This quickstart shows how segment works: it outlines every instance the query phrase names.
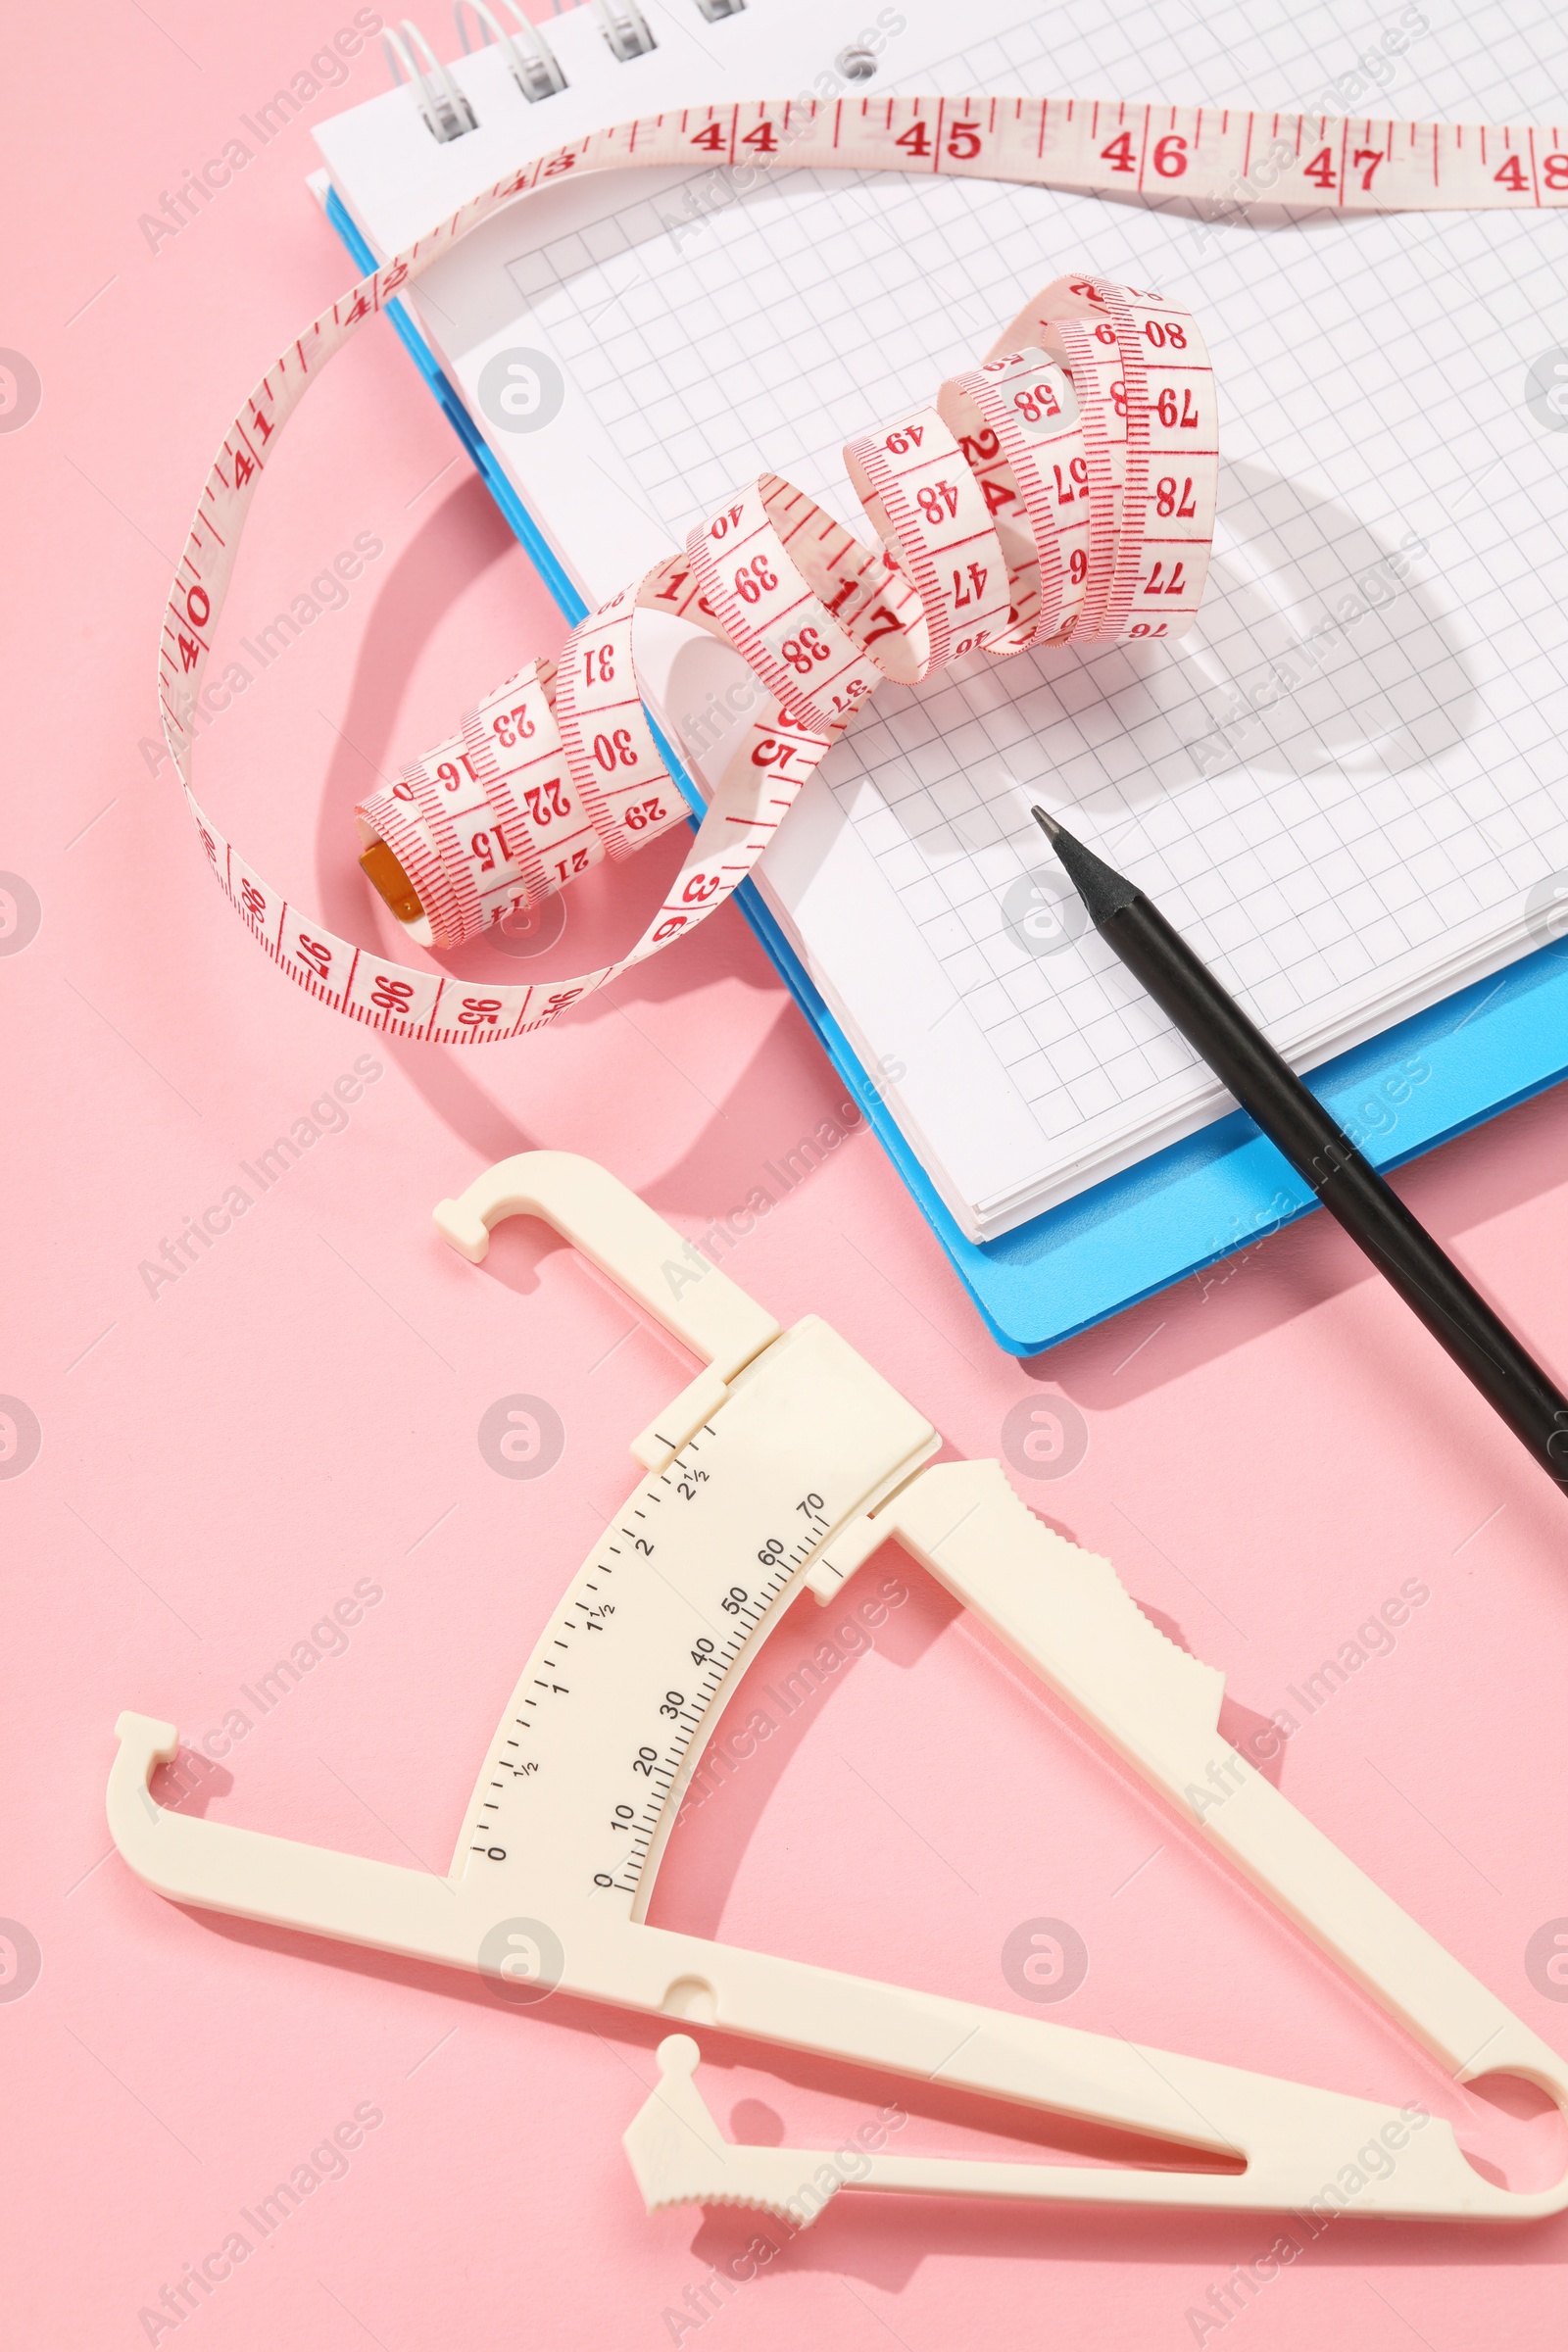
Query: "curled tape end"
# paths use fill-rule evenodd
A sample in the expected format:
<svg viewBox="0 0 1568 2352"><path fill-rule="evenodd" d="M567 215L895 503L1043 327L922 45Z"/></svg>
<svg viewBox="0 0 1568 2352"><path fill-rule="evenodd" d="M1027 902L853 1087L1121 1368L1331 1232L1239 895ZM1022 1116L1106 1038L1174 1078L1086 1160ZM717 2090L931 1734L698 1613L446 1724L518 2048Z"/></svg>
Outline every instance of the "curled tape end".
<svg viewBox="0 0 1568 2352"><path fill-rule="evenodd" d="M482 1263L487 1253L490 1236L483 1219L463 1201L444 1200L434 1210L433 1219L437 1232L461 1255L473 1264Z"/></svg>
<svg viewBox="0 0 1568 2352"><path fill-rule="evenodd" d="M385 843L370 834L362 817L359 830L366 843L359 857L359 862L368 879L398 920L409 927L419 924L425 912L416 891L394 855Z"/></svg>

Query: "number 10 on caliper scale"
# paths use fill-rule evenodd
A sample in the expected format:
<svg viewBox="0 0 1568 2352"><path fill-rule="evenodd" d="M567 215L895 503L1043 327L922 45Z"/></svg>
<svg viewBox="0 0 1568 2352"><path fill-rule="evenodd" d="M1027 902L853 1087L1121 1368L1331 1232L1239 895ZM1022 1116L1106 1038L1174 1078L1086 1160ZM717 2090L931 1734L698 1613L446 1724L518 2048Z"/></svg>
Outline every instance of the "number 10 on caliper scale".
<svg viewBox="0 0 1568 2352"><path fill-rule="evenodd" d="M1446 2123L1290 2082L655 1928L644 1917L665 1837L733 1677L803 1583L825 1601L884 1540L897 1540L1462 2081L1503 2070L1531 2079L1568 2108L1564 2063L1235 1753L1216 1731L1223 1680L1157 1633L1104 1562L1056 1536L1023 1509L995 1462L925 1466L941 1442L925 1418L816 1317L786 1331L715 1268L681 1286L668 1269L692 1263L681 1239L603 1169L549 1152L505 1161L435 1214L442 1235L476 1263L498 1219L525 1212L553 1225L709 1366L633 1445L648 1481L617 1515L547 1625L486 1757L449 1879L169 1812L151 1797L148 1776L178 1744L173 1726L125 1713L107 1802L115 1842L141 1878L174 1900L508 1979L522 1964L570 1994L1177 2142L1224 2163L1214 2172L875 2154L856 2186L959 2195L1255 2209L1306 2206L1354 2174L1353 2213L1530 2219L1568 2205L1568 2180L1536 2194L1511 2193L1471 2169ZM647 2203L741 2202L811 2218L839 2174L818 2151L736 2146L718 2132L692 2082L698 2046L682 2032L661 2044L662 2082L625 2136ZM1355 2167L1370 2142L1396 2153L1391 2166Z"/></svg>

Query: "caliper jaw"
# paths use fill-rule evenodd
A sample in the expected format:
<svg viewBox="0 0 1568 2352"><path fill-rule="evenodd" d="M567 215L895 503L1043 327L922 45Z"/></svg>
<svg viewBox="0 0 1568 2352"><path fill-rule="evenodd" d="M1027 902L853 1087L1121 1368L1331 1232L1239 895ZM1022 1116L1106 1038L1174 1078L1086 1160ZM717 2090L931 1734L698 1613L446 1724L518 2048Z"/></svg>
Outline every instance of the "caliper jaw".
<svg viewBox="0 0 1568 2352"><path fill-rule="evenodd" d="M442 1200L433 1214L437 1231L470 1264L484 1261L493 1225L514 1214L536 1215L568 1241L707 1366L632 1443L631 1453L650 1473L662 1470L724 1400L730 1381L781 1333L780 1323L606 1170L579 1154L534 1151L498 1163L481 1174L459 1199Z"/></svg>

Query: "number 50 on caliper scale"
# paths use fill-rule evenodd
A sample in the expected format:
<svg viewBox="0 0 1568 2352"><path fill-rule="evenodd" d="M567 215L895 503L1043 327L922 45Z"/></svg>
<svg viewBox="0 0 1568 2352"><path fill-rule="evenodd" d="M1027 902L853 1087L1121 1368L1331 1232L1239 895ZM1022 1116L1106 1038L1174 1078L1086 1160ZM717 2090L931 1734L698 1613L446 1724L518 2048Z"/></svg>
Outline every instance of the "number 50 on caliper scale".
<svg viewBox="0 0 1568 2352"><path fill-rule="evenodd" d="M1446 2123L1293 2082L655 1928L644 1917L665 1838L734 1676L803 1583L825 1601L886 1539L898 1541L1463 2082L1500 2070L1529 2078L1568 2109L1568 2068L1218 1737L1222 1677L1161 1637L1104 1562L1056 1536L1024 1510L995 1461L924 1467L941 1442L925 1418L815 1316L786 1332L715 1268L676 1287L667 1269L692 1262L681 1239L602 1168L574 1156L543 1152L503 1162L435 1213L439 1231L470 1261L483 1259L491 1226L514 1212L543 1217L709 1366L632 1446L649 1479L616 1516L549 1622L486 1757L448 1880L167 1811L149 1793L149 1774L177 1747L173 1726L124 1713L107 1804L116 1844L139 1876L172 1899L498 1977L531 1973L571 1994L1178 2142L1224 2161L1220 2172L872 2155L856 2186L906 2191L1246 2209L1301 2207L1324 2195L1370 2141L1399 2152L1385 2178L1364 2179L1348 2203L1356 2214L1529 2219L1568 2206L1568 2186L1515 2194L1474 2172ZM678 2202L752 2203L810 2219L839 2176L822 2153L733 2145L719 2133L691 2081L699 2050L684 2032L661 2044L662 2082L625 2136L649 2208Z"/></svg>

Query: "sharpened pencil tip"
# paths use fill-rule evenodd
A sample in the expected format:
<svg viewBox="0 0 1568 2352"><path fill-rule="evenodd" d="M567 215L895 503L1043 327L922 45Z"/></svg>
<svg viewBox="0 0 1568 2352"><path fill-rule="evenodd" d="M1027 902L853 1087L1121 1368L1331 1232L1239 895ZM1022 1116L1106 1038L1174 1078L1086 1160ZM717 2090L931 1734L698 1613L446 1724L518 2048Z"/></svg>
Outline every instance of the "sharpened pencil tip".
<svg viewBox="0 0 1568 2352"><path fill-rule="evenodd" d="M1132 904L1139 894L1134 885L1107 865L1041 807L1036 806L1032 811L1076 891L1082 899L1092 921L1099 927L1109 915Z"/></svg>

